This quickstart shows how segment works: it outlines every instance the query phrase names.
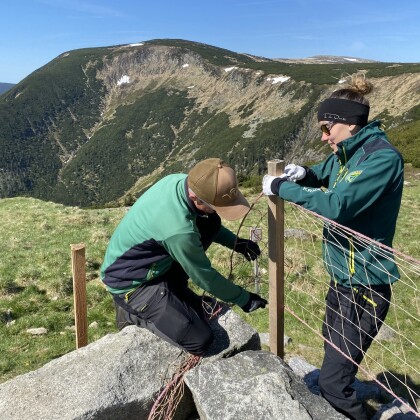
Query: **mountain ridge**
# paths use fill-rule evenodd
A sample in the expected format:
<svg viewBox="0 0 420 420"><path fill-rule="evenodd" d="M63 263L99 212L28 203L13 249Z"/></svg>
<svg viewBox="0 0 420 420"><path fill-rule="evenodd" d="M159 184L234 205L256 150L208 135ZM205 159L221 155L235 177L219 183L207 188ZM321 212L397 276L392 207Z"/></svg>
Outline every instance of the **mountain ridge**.
<svg viewBox="0 0 420 420"><path fill-rule="evenodd" d="M276 58L272 60L291 63L312 64L328 64L335 63L342 64L351 62L352 63L382 63L379 61L370 59L353 57L344 56L322 55L311 56L313 57L291 59L289 58Z"/></svg>
<svg viewBox="0 0 420 420"><path fill-rule="evenodd" d="M302 64L255 60L251 55L237 53L200 43L181 40L152 40L141 43L67 51L34 72L0 98L0 145L5 152L0 158L0 196L29 195L66 204L88 206L115 203L130 195L136 196L152 182L169 172L184 171L198 160L215 155L222 157L234 166L241 178L261 174L265 169L266 161L273 158L297 159L306 162L321 160L329 151L319 143L315 117L316 104L334 88L343 73L351 73L360 67L362 63ZM390 67L389 63L363 63L363 68L379 87L372 95L372 116L382 118L396 129L418 123L418 97L420 82L420 65L406 65ZM390 91L391 84L399 89Z"/></svg>
<svg viewBox="0 0 420 420"><path fill-rule="evenodd" d="M8 83L0 82L0 95L6 92L12 88L12 87L16 85L12 83Z"/></svg>

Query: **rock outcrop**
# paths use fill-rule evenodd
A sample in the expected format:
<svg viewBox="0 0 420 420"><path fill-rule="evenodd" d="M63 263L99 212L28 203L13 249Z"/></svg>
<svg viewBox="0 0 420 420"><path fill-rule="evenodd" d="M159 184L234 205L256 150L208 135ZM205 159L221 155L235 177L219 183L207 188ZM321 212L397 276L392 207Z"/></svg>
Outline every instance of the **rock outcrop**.
<svg viewBox="0 0 420 420"><path fill-rule="evenodd" d="M38 370L19 376L0 385L0 420L72 420L76 419L115 420L131 420L148 419L151 411L164 388L193 357L149 332L131 325L118 333L107 335L98 341L50 362ZM210 322L215 338L206 355L184 375L184 391L173 414L173 420L215 420L238 419L269 420L346 419L336 411L318 394L317 380L320 370L299 358L291 358L288 365L270 352L262 351L259 334L230 309L225 306L219 316ZM377 412L375 419L380 420L396 414L401 418L415 418L395 402ZM356 381L355 386L363 399L376 398L379 390Z"/></svg>
<svg viewBox="0 0 420 420"><path fill-rule="evenodd" d="M200 419L223 420L231 419L292 420L328 419L333 420L346 418L334 410L324 399L311 393L305 385L282 360L271 353L263 351L246 351L231 358L218 360L212 363L198 366L186 374L185 379L186 383L193 395Z"/></svg>
<svg viewBox="0 0 420 420"><path fill-rule="evenodd" d="M109 334L96 342L54 360L37 370L17 377L0 385L0 420L44 420L88 419L115 420L146 419L163 384L175 373L187 354L145 330L132 326L114 334ZM227 357L246 350L259 350L260 342L257 332L244 322L233 311L225 309L223 313L211 323L216 338L203 362L208 363L220 358ZM195 410L190 393L186 392L178 408L177 419L184 419Z"/></svg>
<svg viewBox="0 0 420 420"><path fill-rule="evenodd" d="M50 362L38 370L19 376L0 385L0 420L88 420L138 420L148 419L155 402L159 400L165 387L193 357L149 332L131 325L118 333L108 335L89 345ZM320 396L317 384L319 369L300 358L291 358L288 365L271 353L262 350L259 334L230 309L225 306L219 316L210 322L215 338L206 355L184 375L184 390L172 418L176 420L215 420L238 419L268 420L345 419ZM416 418L399 401L393 403L380 409L374 418L380 420L391 418ZM357 392L364 398L376 398L379 391L356 381Z"/></svg>

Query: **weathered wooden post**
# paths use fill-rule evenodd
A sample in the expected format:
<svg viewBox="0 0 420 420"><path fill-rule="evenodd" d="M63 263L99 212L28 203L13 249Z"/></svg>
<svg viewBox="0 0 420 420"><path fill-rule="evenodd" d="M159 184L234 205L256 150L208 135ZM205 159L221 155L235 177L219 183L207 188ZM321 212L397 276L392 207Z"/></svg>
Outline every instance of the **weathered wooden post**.
<svg viewBox="0 0 420 420"><path fill-rule="evenodd" d="M254 265L254 276L255 292L256 294L260 294L260 272L258 262L258 258L253 261ZM260 242L262 239L262 228L258 227L251 227L250 230L250 239L254 242Z"/></svg>
<svg viewBox="0 0 420 420"><path fill-rule="evenodd" d="M270 351L279 357L284 358L284 202L277 196L269 196L268 221L269 284L269 337ZM273 160L268 162L268 174L274 176L280 176L284 171L284 160Z"/></svg>
<svg viewBox="0 0 420 420"><path fill-rule="evenodd" d="M87 326L87 310L86 287L85 256L85 246L82 242L81 244L71 244L72 260L73 290L74 300L75 325L76 329L76 349L88 345Z"/></svg>

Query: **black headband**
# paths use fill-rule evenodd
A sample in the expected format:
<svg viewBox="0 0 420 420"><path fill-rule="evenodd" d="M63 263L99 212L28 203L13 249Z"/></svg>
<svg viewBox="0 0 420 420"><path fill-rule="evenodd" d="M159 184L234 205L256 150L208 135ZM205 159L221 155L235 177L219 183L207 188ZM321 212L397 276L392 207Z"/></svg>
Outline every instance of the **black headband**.
<svg viewBox="0 0 420 420"><path fill-rule="evenodd" d="M318 121L330 121L341 122L345 124L355 124L363 127L367 124L370 107L361 103L345 99L333 98L328 98L321 103L318 110Z"/></svg>

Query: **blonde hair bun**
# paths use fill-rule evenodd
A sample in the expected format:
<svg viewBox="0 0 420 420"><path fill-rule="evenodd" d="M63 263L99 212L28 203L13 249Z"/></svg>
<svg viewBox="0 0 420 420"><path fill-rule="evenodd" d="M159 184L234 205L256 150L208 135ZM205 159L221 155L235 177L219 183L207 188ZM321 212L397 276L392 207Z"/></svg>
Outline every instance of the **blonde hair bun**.
<svg viewBox="0 0 420 420"><path fill-rule="evenodd" d="M373 84L369 81L368 81L366 77L366 72L360 71L353 74L345 76L344 80L347 86L345 88L350 89L362 95L365 95L369 93L373 90Z"/></svg>

